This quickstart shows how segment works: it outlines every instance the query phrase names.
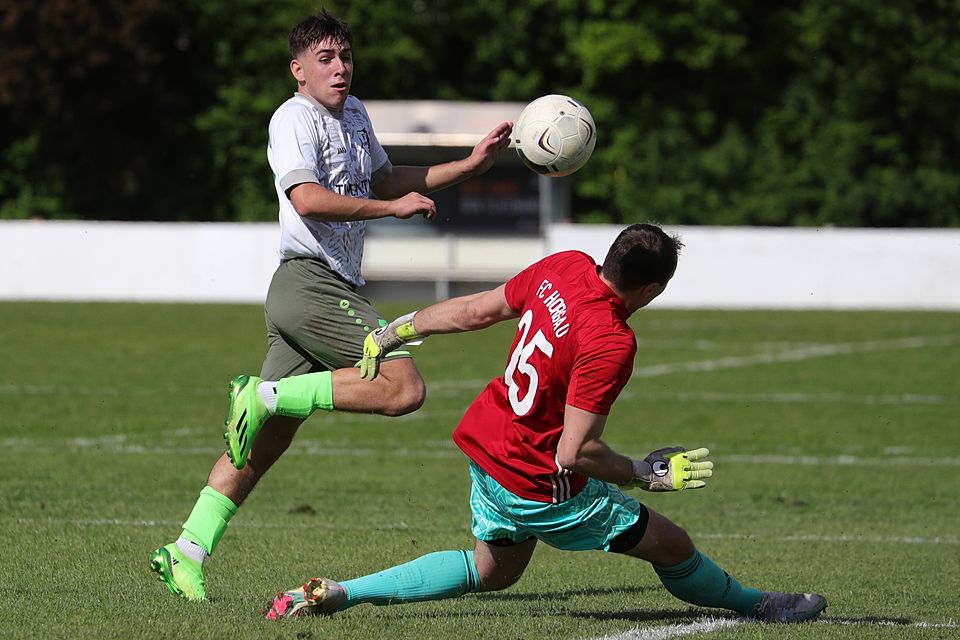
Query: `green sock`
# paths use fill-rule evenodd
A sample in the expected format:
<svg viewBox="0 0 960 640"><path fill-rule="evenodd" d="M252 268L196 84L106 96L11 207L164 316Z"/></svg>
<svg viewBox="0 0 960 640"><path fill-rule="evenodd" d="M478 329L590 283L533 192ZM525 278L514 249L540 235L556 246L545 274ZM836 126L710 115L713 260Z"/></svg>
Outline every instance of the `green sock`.
<svg viewBox="0 0 960 640"><path fill-rule="evenodd" d="M747 616L753 615L754 607L760 602L762 593L755 589L742 587L736 579L730 576L705 555L696 550L688 560L672 566L653 566L662 583L671 594L688 603L700 606L729 609Z"/></svg>
<svg viewBox="0 0 960 640"><path fill-rule="evenodd" d="M360 604L388 605L452 598L479 589L479 579L472 551L443 551L428 554L407 563L390 568L380 572L341 583L348 595L344 609Z"/></svg>
<svg viewBox="0 0 960 640"><path fill-rule="evenodd" d="M230 519L236 514L238 507L228 498L207 485L202 491L188 519L183 525L182 537L199 545L211 556L226 530Z"/></svg>
<svg viewBox="0 0 960 640"><path fill-rule="evenodd" d="M284 416L306 419L318 408L327 411L334 410L333 394L332 371L323 371L284 378L276 382L276 414Z"/></svg>

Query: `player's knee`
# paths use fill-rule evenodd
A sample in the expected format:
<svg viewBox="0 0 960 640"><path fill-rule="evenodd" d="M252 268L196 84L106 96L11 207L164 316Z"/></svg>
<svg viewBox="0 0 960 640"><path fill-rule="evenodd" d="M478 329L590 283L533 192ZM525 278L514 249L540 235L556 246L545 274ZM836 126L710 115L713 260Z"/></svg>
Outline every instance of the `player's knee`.
<svg viewBox="0 0 960 640"><path fill-rule="evenodd" d="M678 526L675 533L668 537L665 545L670 552L677 557L685 559L694 553L695 548L693 543L687 532Z"/></svg>
<svg viewBox="0 0 960 640"><path fill-rule="evenodd" d="M385 415L398 416L414 412L422 406L426 397L426 386L421 377L417 376L410 378L403 378L401 382L394 385L386 401Z"/></svg>
<svg viewBox="0 0 960 640"><path fill-rule="evenodd" d="M426 397L426 386L415 365L411 359L403 358L386 362L381 367L381 375L376 380L380 385L377 390L380 398L380 405L377 412L389 416L400 416L416 411L423 405Z"/></svg>
<svg viewBox="0 0 960 640"><path fill-rule="evenodd" d="M694 553L695 548L687 532L681 527L655 511L647 509L648 518L642 534L639 529L633 529L611 542L611 551L622 552L646 560L655 564L667 566L677 564L686 560ZM642 535L634 547L624 550L638 538L637 534Z"/></svg>
<svg viewBox="0 0 960 640"><path fill-rule="evenodd" d="M478 541L473 557L479 581L477 590L483 592L496 591L508 588L514 584L521 578L532 555L536 542L536 538L530 538L526 541L518 543L508 538L501 538L493 541Z"/></svg>
<svg viewBox="0 0 960 640"><path fill-rule="evenodd" d="M686 560L695 552L695 547L688 533L682 528L674 523L670 522L668 526L664 529L660 538L659 551L661 558L659 563L668 565L677 564Z"/></svg>
<svg viewBox="0 0 960 640"><path fill-rule="evenodd" d="M478 591L483 592L497 591L505 589L513 585L518 582L523 573L522 569L520 572L506 573L502 571L485 573L480 572L479 579L479 586Z"/></svg>

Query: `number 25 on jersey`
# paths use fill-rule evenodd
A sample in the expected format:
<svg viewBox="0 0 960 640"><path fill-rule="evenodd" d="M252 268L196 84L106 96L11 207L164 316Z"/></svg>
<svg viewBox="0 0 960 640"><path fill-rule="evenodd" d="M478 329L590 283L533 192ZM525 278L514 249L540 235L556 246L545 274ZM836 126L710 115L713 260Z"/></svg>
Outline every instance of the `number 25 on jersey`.
<svg viewBox="0 0 960 640"><path fill-rule="evenodd" d="M512 353L505 372L505 382L508 388L508 397L513 410L517 416L524 416L530 411L534 403L538 388L539 374L536 368L530 361L531 356L538 350L545 354L548 358L552 357L554 349L553 345L539 328L533 336L529 337L533 316L533 310L526 310L519 322L519 329L522 333L515 349ZM526 393L520 398L521 386L517 379L518 375L526 377Z"/></svg>

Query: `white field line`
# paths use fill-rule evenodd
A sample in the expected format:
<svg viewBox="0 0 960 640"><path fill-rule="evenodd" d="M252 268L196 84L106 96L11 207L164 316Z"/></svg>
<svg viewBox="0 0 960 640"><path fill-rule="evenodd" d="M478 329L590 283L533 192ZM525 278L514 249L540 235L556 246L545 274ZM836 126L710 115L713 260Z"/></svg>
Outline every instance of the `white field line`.
<svg viewBox="0 0 960 640"><path fill-rule="evenodd" d="M941 536L926 538L918 536L864 536L838 535L768 536L739 533L715 534L691 532L693 539L725 539L780 543L810 542L856 544L903 544L941 546L960 546L960 540L955 536ZM346 525L305 514L303 519L310 520L298 523L276 523L260 521L236 520L231 523L231 528L256 529L354 530L362 531L385 530L415 531L430 529L426 526L421 527L402 522L379 522L374 526L364 523L354 526ZM181 526L181 521L145 519L97 518L17 518L18 525L40 525L145 528L159 527L174 528ZM465 524L458 529L469 530L469 526Z"/></svg>
<svg viewBox="0 0 960 640"><path fill-rule="evenodd" d="M83 450L94 449L100 452L136 454L181 454L216 455L224 451L221 446L160 446L153 444L140 444L130 441L130 434L115 434L106 436L49 441L26 437L12 437L0 439L0 449L26 451L39 450L48 451L54 447L71 450ZM892 449L890 457L866 457L850 455L840 455L827 457L798 455L744 454L717 455L714 462L740 462L781 466L871 466L951 467L960 466L960 457L909 457L902 455L899 449ZM288 456L349 457L363 458L381 456L409 458L457 458L463 455L453 444L445 441L436 441L433 448L393 448L388 451L384 449L346 446L323 446L307 439L300 439L284 454Z"/></svg>
<svg viewBox="0 0 960 640"><path fill-rule="evenodd" d="M695 535L695 539L724 539L757 541L762 540L773 540L779 542L807 542L830 543L883 544L934 545L960 546L960 539L956 536L938 536L932 537L910 536L878 536L822 535L795 535L772 538L752 534L730 533L700 533Z"/></svg>
<svg viewBox="0 0 960 640"><path fill-rule="evenodd" d="M25 437L15 437L0 439L0 448L10 451L31 452L49 451L56 448L74 451L81 450L92 450L98 453L166 455L203 455L218 456L226 450L220 445L166 446L131 442L123 435L101 437L46 441ZM361 458L377 457L424 458L458 458L464 456L453 444L437 449L419 449L398 448L394 449L351 447L331 447L314 444L304 439L296 441L293 447L284 453L284 457L297 456L311 456L344 458L348 457Z"/></svg>
<svg viewBox="0 0 960 640"><path fill-rule="evenodd" d="M692 622L671 624L657 627L645 628L637 628L627 632L599 637L591 640L667 640L684 636L703 635L745 624L757 624L756 622L745 618L717 618L706 616ZM880 618L876 619L834 618L825 617L817 620L816 624L844 626L868 626L952 629L960 628L960 624L955 622L933 623L924 621L910 622Z"/></svg>
<svg viewBox="0 0 960 640"><path fill-rule="evenodd" d="M305 530L370 531L393 530L403 531L434 530L429 527L414 527L404 522L391 523L379 522L374 526L365 523L354 526L331 522L305 513L304 519L310 519L310 522L292 523L278 523L250 521L235 521L230 524L230 529L301 529ZM103 527L147 528L157 527L178 529L183 525L183 521L145 519L95 518L17 518L18 524L29 525L40 525ZM465 525L461 528L469 531L469 526Z"/></svg>
<svg viewBox="0 0 960 640"><path fill-rule="evenodd" d="M23 452L48 451L55 447L68 450L95 450L101 453L143 454L156 455L160 454L175 455L190 454L215 456L224 452L220 445L166 446L133 442L134 434L112 434L107 436L76 438L52 441L26 437L11 437L0 439L0 449ZM788 466L830 466L853 467L897 466L924 467L960 467L960 457L910 457L903 455L909 448L893 448L888 451L889 456L869 457L851 455L823 456L757 454L731 454L714 456L714 461L718 463L728 462ZM389 449L354 447L347 445L329 447L304 438L297 440L284 456L350 457L361 458L384 456L404 458L458 458L464 456L453 443L445 440L434 441L431 448L393 448ZM194 433L193 428L173 432L179 434Z"/></svg>
<svg viewBox="0 0 960 640"><path fill-rule="evenodd" d="M855 394L832 392L791 392L737 393L704 391L694 392L654 392L625 390L620 397L650 402L663 401L686 402L732 402L746 404L803 404L844 403L870 405L940 405L960 400L959 396L948 396L937 394L904 393L900 394Z"/></svg>
<svg viewBox="0 0 960 640"><path fill-rule="evenodd" d="M706 617L689 623L680 623L650 628L639 628L623 633L604 636L592 640L666 640L685 636L706 634L747 623L747 619L733 618L719 618Z"/></svg>
<svg viewBox="0 0 960 640"><path fill-rule="evenodd" d="M107 385L93 387L78 385L47 385L6 383L0 385L0 395L17 395L46 396L61 395L68 391L71 395L109 397L115 397L135 395L156 395L160 393L181 396L205 396L216 395L226 397L226 385L214 387L163 384L155 387L128 387L120 388Z"/></svg>
<svg viewBox="0 0 960 640"><path fill-rule="evenodd" d="M717 460L728 462L740 462L754 464L764 464L798 466L912 466L919 468L926 466L949 467L960 466L960 458L954 457L929 458L923 457L907 457L898 455L887 457L864 457L849 455L841 455L825 457L795 455L731 454L717 456Z"/></svg>
<svg viewBox="0 0 960 640"><path fill-rule="evenodd" d="M815 344L783 349L779 344L759 343L769 350L745 356L735 356L697 361L652 365L635 369L633 377L653 377L680 372L703 372L756 365L771 364L860 353L952 346L960 343L960 336L954 335L937 336L913 336L896 339L864 342ZM105 386L91 387L77 386L14 384L0 384L0 395L60 395L66 390L76 395L120 396L121 390ZM489 378L475 379L444 380L430 381L428 390L446 394L467 389L477 394L487 384ZM191 386L183 388L169 384L151 388L132 388L122 390L123 395L136 394L153 394L160 390L179 394L200 395L222 394L225 387L207 388ZM919 400L904 400L910 403L923 401L924 396L917 394L906 394ZM883 404L883 398L897 396L878 396L878 402ZM773 394L772 402L781 394Z"/></svg>
<svg viewBox="0 0 960 640"><path fill-rule="evenodd" d="M906 406L913 405L941 405L960 402L960 396L937 394L913 393L885 394L856 394L836 392L777 392L743 393L708 391L689 392L685 391L665 392L633 390L629 387L621 393L619 398L651 402L705 402L709 403L726 402L746 404L816 404L835 403ZM62 395L67 392L72 395L110 397L120 397L120 389L107 387L97 388L6 384L0 386L0 396L49 396ZM428 383L428 397L473 397L483 388L488 380L470 380L432 381ZM445 411L425 409L403 416L389 418L393 421L422 420L432 418L458 420L464 410L459 408ZM335 420L367 421L384 420L383 416L356 413L352 414L338 414ZM176 391L177 396L186 394L210 397L224 395L213 391L203 391L192 388ZM158 389L134 389L123 391L127 395L149 396L157 393ZM200 427L192 430L200 433Z"/></svg>
<svg viewBox="0 0 960 640"><path fill-rule="evenodd" d="M947 335L945 336L916 336L887 340L813 345L779 351L768 351L746 356L733 356L708 360L655 365L634 369L633 377L652 377L681 372L701 372L758 365L800 361L811 359L862 353L951 346L960 342L960 336Z"/></svg>
<svg viewBox="0 0 960 640"><path fill-rule="evenodd" d="M960 623L952 621L940 623L935 623L923 621L909 622L902 622L897 620L887 619L861 619L839 618L826 618L817 620L817 624L827 624L841 626L872 626L895 627L906 627L940 629L955 629L960 628Z"/></svg>

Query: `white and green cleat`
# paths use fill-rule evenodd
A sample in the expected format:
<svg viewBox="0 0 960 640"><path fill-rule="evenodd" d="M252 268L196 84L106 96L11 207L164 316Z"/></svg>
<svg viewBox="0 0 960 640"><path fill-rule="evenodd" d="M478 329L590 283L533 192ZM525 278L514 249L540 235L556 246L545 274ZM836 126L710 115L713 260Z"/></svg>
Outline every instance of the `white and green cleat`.
<svg viewBox="0 0 960 640"><path fill-rule="evenodd" d="M227 428L224 434L229 458L236 469L242 469L246 464L247 459L256 437L269 416L269 411L258 394L257 387L261 380L258 376L240 375L231 380L229 387L229 395L230 401L225 424Z"/></svg>
<svg viewBox="0 0 960 640"><path fill-rule="evenodd" d="M182 553L175 543L171 543L163 547L157 549L151 554L150 568L166 586L170 592L185 599L193 601L202 601L206 599L204 578L201 564Z"/></svg>

